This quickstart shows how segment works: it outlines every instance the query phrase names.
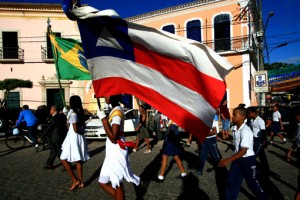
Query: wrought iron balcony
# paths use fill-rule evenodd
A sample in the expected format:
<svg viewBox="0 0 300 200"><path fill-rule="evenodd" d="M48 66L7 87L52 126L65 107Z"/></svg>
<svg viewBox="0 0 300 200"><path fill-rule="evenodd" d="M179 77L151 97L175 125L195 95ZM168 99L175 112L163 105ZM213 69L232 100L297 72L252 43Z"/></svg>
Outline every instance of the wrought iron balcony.
<svg viewBox="0 0 300 200"><path fill-rule="evenodd" d="M224 38L212 40L205 41L202 43L213 49L217 52L234 51L248 50L249 48L249 41L248 37L238 37L234 38Z"/></svg>
<svg viewBox="0 0 300 200"><path fill-rule="evenodd" d="M54 58L52 50L52 47L42 47L41 45L41 57L44 62L54 62Z"/></svg>
<svg viewBox="0 0 300 200"><path fill-rule="evenodd" d="M18 47L2 47L4 48L0 48L0 62L4 63L7 62L24 62L24 50Z"/></svg>

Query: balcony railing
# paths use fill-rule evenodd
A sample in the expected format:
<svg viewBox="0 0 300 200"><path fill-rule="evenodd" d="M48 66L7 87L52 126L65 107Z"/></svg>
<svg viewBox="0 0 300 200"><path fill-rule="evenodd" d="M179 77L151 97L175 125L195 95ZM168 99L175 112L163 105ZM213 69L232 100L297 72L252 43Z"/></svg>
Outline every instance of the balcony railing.
<svg viewBox="0 0 300 200"><path fill-rule="evenodd" d="M2 47L4 48L0 48L0 62L24 62L24 50L18 47Z"/></svg>
<svg viewBox="0 0 300 200"><path fill-rule="evenodd" d="M246 50L249 49L249 42L248 37L244 37L242 38L226 38L211 40L203 42L203 44L204 44L213 49L217 52L232 51Z"/></svg>
<svg viewBox="0 0 300 200"><path fill-rule="evenodd" d="M52 47L42 47L41 45L41 56L43 61L46 62L54 62L54 58L52 50Z"/></svg>

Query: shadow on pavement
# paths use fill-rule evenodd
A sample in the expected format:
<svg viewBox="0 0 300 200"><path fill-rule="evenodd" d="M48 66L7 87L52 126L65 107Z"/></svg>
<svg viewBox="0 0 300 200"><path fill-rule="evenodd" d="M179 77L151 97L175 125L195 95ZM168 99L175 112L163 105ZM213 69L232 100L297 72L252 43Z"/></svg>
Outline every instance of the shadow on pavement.
<svg viewBox="0 0 300 200"><path fill-rule="evenodd" d="M141 182L142 180L142 185L141 187L137 186L134 185L136 196L136 200L142 200L148 189L149 185L151 181L155 181L157 177L158 171L160 170L161 164L161 160L162 152L160 152L144 169L144 171L140 174Z"/></svg>
<svg viewBox="0 0 300 200"><path fill-rule="evenodd" d="M199 199L204 200L208 200L210 199L208 195L202 190L198 187L199 183L199 182L198 178L191 173L189 175L183 178L182 179L183 184L182 185L182 192L177 199L180 200L194 200Z"/></svg>
<svg viewBox="0 0 300 200"><path fill-rule="evenodd" d="M1 155L0 156L1 157L14 153L18 151L20 151L24 149L31 148L33 148L31 145L29 146L27 146L12 150L11 149L5 150L0 152ZM4 153L5 152L7 153ZM5 154L2 154L3 153Z"/></svg>

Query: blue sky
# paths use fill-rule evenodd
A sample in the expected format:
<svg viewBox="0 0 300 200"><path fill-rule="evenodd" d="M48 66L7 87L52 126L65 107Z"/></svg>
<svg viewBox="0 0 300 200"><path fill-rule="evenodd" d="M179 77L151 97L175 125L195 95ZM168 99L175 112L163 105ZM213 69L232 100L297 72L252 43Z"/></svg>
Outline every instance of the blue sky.
<svg viewBox="0 0 300 200"><path fill-rule="evenodd" d="M265 25L270 11L274 11L274 14L269 20L266 31L266 39L269 52L270 63L277 62L285 62L289 63L300 64L300 10L299 12L300 4L300 0L262 0L263 4L263 20ZM96 0L81 0L81 3L87 4L101 10L104 9L114 9L124 18L147 12L176 5L193 1L194 0L127 0L129 1L121 0L110 0L106 1ZM63 0L1 0L8 2L22 2L45 3L61 3ZM265 63L269 63L266 55L265 59ZM286 43L287 45L281 47L277 47Z"/></svg>

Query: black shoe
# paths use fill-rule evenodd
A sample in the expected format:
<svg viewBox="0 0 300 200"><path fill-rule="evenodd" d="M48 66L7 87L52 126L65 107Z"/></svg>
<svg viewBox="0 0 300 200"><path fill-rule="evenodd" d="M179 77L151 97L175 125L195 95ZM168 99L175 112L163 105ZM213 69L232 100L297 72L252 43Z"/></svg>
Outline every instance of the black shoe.
<svg viewBox="0 0 300 200"><path fill-rule="evenodd" d="M203 172L197 171L193 172L199 176L202 176L203 174Z"/></svg>
<svg viewBox="0 0 300 200"><path fill-rule="evenodd" d="M54 169L54 167L50 165L47 165L42 168L52 170Z"/></svg>
<svg viewBox="0 0 300 200"><path fill-rule="evenodd" d="M164 181L164 179L160 179L157 177L155 181L155 182L159 183L163 183Z"/></svg>

